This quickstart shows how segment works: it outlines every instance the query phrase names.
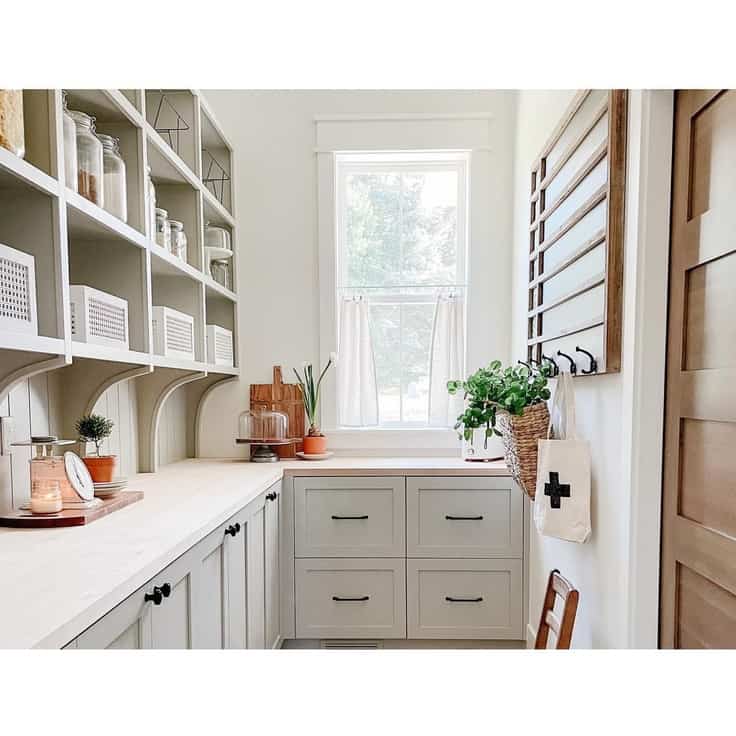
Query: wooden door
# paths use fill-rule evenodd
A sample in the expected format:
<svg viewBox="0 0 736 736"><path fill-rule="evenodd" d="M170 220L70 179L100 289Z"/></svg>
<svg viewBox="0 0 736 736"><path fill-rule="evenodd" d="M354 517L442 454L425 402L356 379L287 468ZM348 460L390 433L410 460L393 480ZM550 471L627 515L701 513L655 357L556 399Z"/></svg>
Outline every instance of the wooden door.
<svg viewBox="0 0 736 736"><path fill-rule="evenodd" d="M266 601L265 615L266 645L269 649L278 646L280 636L280 602L279 527L280 500L281 484L280 482L270 488L266 496L265 517L265 579Z"/></svg>
<svg viewBox="0 0 736 736"><path fill-rule="evenodd" d="M687 90L676 93L667 360L662 545L660 644L664 647L695 648L736 648L736 205L736 91Z"/></svg>

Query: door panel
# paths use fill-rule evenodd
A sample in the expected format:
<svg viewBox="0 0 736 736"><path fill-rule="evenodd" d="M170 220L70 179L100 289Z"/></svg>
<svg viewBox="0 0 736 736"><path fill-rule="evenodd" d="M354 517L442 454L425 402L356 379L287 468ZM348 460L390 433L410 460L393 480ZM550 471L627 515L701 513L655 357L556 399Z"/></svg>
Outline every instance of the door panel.
<svg viewBox="0 0 736 736"><path fill-rule="evenodd" d="M265 517L264 496L261 496L259 505L254 508L247 521L247 572L246 577L247 583L247 649L262 649L266 647L266 629L265 602L266 598L265 579Z"/></svg>
<svg viewBox="0 0 736 736"><path fill-rule="evenodd" d="M670 265L663 499L660 644L666 647L736 647L736 452L736 392L733 387L736 380L736 294L736 209L733 205L736 189L736 91L691 90L678 92L675 99L675 138Z"/></svg>
<svg viewBox="0 0 736 736"><path fill-rule="evenodd" d="M279 530L279 521L281 490L281 484L279 483L271 487L268 494L265 509L265 578L266 600L266 645L269 649L277 646L280 636L280 560L279 547L280 543Z"/></svg>

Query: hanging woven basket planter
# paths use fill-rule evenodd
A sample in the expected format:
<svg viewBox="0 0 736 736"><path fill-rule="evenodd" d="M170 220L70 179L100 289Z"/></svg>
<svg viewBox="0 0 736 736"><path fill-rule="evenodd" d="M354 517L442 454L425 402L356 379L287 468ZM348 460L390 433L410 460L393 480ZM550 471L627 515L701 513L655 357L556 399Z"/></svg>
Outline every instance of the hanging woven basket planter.
<svg viewBox="0 0 736 736"><path fill-rule="evenodd" d="M540 439L546 439L550 417L546 402L541 402L524 408L523 413L517 416L504 411L497 413L497 425L501 433L504 447L505 462L515 481L533 501L535 497L537 474L537 446Z"/></svg>

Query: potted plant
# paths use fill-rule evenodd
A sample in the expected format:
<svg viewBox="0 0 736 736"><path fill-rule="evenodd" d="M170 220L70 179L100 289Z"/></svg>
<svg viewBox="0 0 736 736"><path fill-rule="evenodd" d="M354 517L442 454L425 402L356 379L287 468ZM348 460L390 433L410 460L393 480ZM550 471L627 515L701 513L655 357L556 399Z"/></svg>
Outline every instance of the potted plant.
<svg viewBox="0 0 736 736"><path fill-rule="evenodd" d="M302 375L294 369L303 398L305 410L309 423L308 433L303 440L303 450L305 454L310 455L324 454L327 449L327 439L321 431L318 425L318 415L321 384L330 366L336 363L337 357L335 353L331 353L328 361L315 382L312 363L302 363Z"/></svg>
<svg viewBox="0 0 736 736"><path fill-rule="evenodd" d="M547 365L533 371L525 365L503 368L500 361L493 361L486 367L480 369L463 381L454 380L448 382L447 387L451 395L463 390L466 406L455 426L463 440L474 452L463 451L465 459L474 459L479 455L477 446L481 441L486 449L489 439L496 435L503 439L505 460L514 478L524 491L533 498L536 484L537 441L546 436L549 422L549 414L546 403L550 396L550 391L547 385L549 370Z"/></svg>
<svg viewBox="0 0 736 736"><path fill-rule="evenodd" d="M111 435L115 423L103 416L93 414L84 416L77 421L75 427L80 442L86 443L91 442L95 444L95 456L86 456L82 458L89 471L94 482L107 482L112 481L117 458L113 455L100 455L102 441Z"/></svg>

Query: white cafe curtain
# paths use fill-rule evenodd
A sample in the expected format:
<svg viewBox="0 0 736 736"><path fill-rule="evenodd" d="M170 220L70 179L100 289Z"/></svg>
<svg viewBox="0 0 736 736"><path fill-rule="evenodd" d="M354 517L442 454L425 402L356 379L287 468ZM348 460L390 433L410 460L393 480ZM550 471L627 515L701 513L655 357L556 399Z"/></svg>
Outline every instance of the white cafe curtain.
<svg viewBox="0 0 736 736"><path fill-rule="evenodd" d="M356 427L373 426L378 425L378 400L375 364L370 332L368 306L362 298L345 297L341 300L339 322L339 360L337 368L338 396L338 419L340 426Z"/></svg>
<svg viewBox="0 0 736 736"><path fill-rule="evenodd" d="M464 317L464 300L458 295L439 295L436 306L430 357L429 408L429 422L431 426L442 427L452 427L463 410L463 394L450 395L447 390L447 381L453 379L464 380L464 356L465 352L463 323Z"/></svg>

